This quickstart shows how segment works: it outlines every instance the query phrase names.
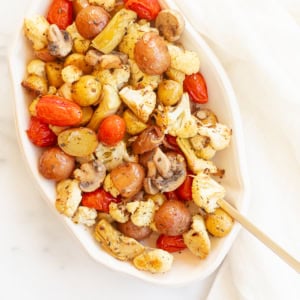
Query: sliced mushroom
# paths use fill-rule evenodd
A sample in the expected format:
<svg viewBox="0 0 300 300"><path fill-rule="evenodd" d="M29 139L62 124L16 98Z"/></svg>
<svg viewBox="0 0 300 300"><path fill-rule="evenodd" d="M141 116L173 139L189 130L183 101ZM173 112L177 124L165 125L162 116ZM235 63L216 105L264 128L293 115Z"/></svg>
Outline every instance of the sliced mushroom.
<svg viewBox="0 0 300 300"><path fill-rule="evenodd" d="M85 57L86 62L91 66L95 66L99 64L101 68L106 69L117 68L121 68L122 64L126 64L128 63L128 59L127 55L116 51L114 51L110 54L106 54L106 55L94 49L90 49L87 53Z"/></svg>
<svg viewBox="0 0 300 300"><path fill-rule="evenodd" d="M173 10L167 9L160 11L156 19L155 25L156 27L159 31L169 42L173 42L178 40L183 32L185 27L185 23L183 18L181 14L178 12Z"/></svg>
<svg viewBox="0 0 300 300"><path fill-rule="evenodd" d="M172 152L170 152L166 154L168 158L170 161L171 166L170 175L169 174L167 178L162 177L164 176L159 176L154 179L152 179L153 184L161 191L159 192L168 192L173 191L179 187L184 181L185 179L187 174L186 169L186 164L184 158L179 154Z"/></svg>
<svg viewBox="0 0 300 300"><path fill-rule="evenodd" d="M154 154L153 159L153 161L155 165L157 170L162 177L167 178L171 176L172 176L171 169L171 162L166 154L158 147L157 147Z"/></svg>
<svg viewBox="0 0 300 300"><path fill-rule="evenodd" d="M162 142L164 138L164 133L162 132L158 126L150 126L143 131L133 143L132 145L132 149L134 154L142 154L144 153L152 150L159 146Z"/></svg>
<svg viewBox="0 0 300 300"><path fill-rule="evenodd" d="M155 186L152 180L152 178L148 177L146 178L145 178L143 183L144 189L147 194L154 195L158 193L159 193L159 189Z"/></svg>
<svg viewBox="0 0 300 300"><path fill-rule="evenodd" d="M59 28L56 24L52 24L49 28L48 35L48 42L49 40L48 46L48 50L50 54L50 55L61 58L66 56L70 53L72 49L73 43L71 36L67 31L61 30Z"/></svg>
<svg viewBox="0 0 300 300"><path fill-rule="evenodd" d="M90 192L94 191L98 188L100 187L104 180L106 175L106 169L104 165L99 161L95 160L92 162L85 163L81 165L80 169L76 169L74 172L74 177L80 182L79 185L80 189L84 192Z"/></svg>

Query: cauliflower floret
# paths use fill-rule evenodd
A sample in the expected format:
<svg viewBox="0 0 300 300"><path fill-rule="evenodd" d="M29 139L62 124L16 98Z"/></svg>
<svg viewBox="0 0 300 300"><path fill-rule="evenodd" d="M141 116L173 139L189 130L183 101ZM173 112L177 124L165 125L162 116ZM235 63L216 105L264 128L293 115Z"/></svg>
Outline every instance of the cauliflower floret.
<svg viewBox="0 0 300 300"><path fill-rule="evenodd" d="M171 269L173 261L173 256L169 253L168 252L161 249L153 249L145 251L143 253L139 255L134 258L133 263L136 268L140 270L148 271L152 273L163 273L168 271Z"/></svg>
<svg viewBox="0 0 300 300"><path fill-rule="evenodd" d="M157 32L158 34L158 30L156 28L150 27L150 23L146 23L141 25L135 22L136 23L133 23L129 26L126 34L123 38L119 45L119 50L124 53L127 54L130 59L134 59L134 50L136 42L147 32Z"/></svg>
<svg viewBox="0 0 300 300"><path fill-rule="evenodd" d="M173 68L182 72L188 75L190 75L199 71L200 67L200 60L198 55L196 52L192 51L185 50L173 44L169 43L167 46L171 57L171 68Z"/></svg>
<svg viewBox="0 0 300 300"><path fill-rule="evenodd" d="M214 149L218 151L223 149L227 147L229 145L231 138L232 131L225 125L218 123L215 126L211 127L204 126L200 126L198 130L199 134L210 138L210 144Z"/></svg>
<svg viewBox="0 0 300 300"><path fill-rule="evenodd" d="M131 87L127 86L122 89L119 93L120 96L123 101L134 113L142 122L146 123L148 120L156 105L156 94L152 89L150 86L148 86L144 88L139 90L135 90Z"/></svg>
<svg viewBox="0 0 300 300"><path fill-rule="evenodd" d="M124 141L120 141L116 146L106 146L100 142L95 150L95 154L98 160L100 160L105 166L108 171L110 171L125 161L128 162L136 162L138 161L138 157L134 155L130 156L127 151L126 145Z"/></svg>
<svg viewBox="0 0 300 300"><path fill-rule="evenodd" d="M191 228L189 231L183 234L184 243L185 243L190 251L195 255L203 259L209 254L211 246L210 240L205 225L204 219L203 217L199 215L195 215L194 217L193 215L193 220Z"/></svg>
<svg viewBox="0 0 300 300"><path fill-rule="evenodd" d="M127 211L126 212L126 208L123 204L119 204L112 202L111 202L109 206L109 212L112 218L116 221L120 223L126 223L129 219L129 215Z"/></svg>
<svg viewBox="0 0 300 300"><path fill-rule="evenodd" d="M217 167L216 167L212 161L208 161L197 157L188 139L178 138L176 140L178 145L183 153L184 153L186 159L189 167L194 174L197 174L202 172L217 173L218 171Z"/></svg>
<svg viewBox="0 0 300 300"><path fill-rule="evenodd" d="M67 83L72 83L76 81L81 77L83 73L81 69L80 69L74 65L70 65L63 68L61 73L63 81Z"/></svg>
<svg viewBox="0 0 300 300"><path fill-rule="evenodd" d="M116 89L116 90L120 90L128 81L130 77L130 69L129 65L124 64L121 68L111 69L112 70L106 69L98 69L96 68L94 72L91 74L93 75L99 80L102 85L110 85Z"/></svg>
<svg viewBox="0 0 300 300"><path fill-rule="evenodd" d="M96 209L83 206L79 206L78 209L72 219L74 223L82 224L88 226L92 226L96 223L97 213Z"/></svg>
<svg viewBox="0 0 300 300"><path fill-rule="evenodd" d="M76 27L75 22L74 22L66 28L66 30L70 35L72 39L73 43L73 51L77 53L85 53L89 48L91 41L83 38L79 33Z"/></svg>
<svg viewBox="0 0 300 300"><path fill-rule="evenodd" d="M197 133L198 128L196 119L191 113L189 97L187 93L184 93L181 100L175 108L168 106L159 106L157 111L156 118L157 125L161 127L164 133L183 138L189 138L195 136Z"/></svg>
<svg viewBox="0 0 300 300"><path fill-rule="evenodd" d="M199 173L194 177L192 185L192 199L198 206L202 208L208 213L214 212L217 207L219 207L218 202L219 199L223 199L225 196L225 188L208 175L203 173Z"/></svg>
<svg viewBox="0 0 300 300"><path fill-rule="evenodd" d="M110 193L114 198L118 197L120 193L114 185L111 179L111 178L110 174L107 174L104 180L103 184L103 188L106 192Z"/></svg>
<svg viewBox="0 0 300 300"><path fill-rule="evenodd" d="M69 217L72 217L75 213L82 199L81 190L79 186L79 182L76 180L67 179L59 182L56 187L56 193L57 195L55 204L58 211L63 214Z"/></svg>
<svg viewBox="0 0 300 300"><path fill-rule="evenodd" d="M27 70L28 74L33 74L44 78L46 77L45 68L45 62L41 61L43 60L36 59L34 59L30 61L27 66Z"/></svg>
<svg viewBox="0 0 300 300"><path fill-rule="evenodd" d="M153 220L155 212L155 204L153 200L151 199L146 200L148 201L134 201L126 205L126 209L130 212L131 212L131 221L137 226L149 226Z"/></svg>
<svg viewBox="0 0 300 300"><path fill-rule="evenodd" d="M207 137L199 135L196 135L196 136L189 139L190 142L192 146L195 151L196 156L203 159L208 160L212 159L216 153L216 150L212 147L210 143L210 139Z"/></svg>
<svg viewBox="0 0 300 300"><path fill-rule="evenodd" d="M25 18L24 25L24 29L25 35L33 44L33 49L36 50L40 50L44 48L48 45L47 33L50 25L44 16L34 16L30 18Z"/></svg>
<svg viewBox="0 0 300 300"><path fill-rule="evenodd" d="M112 11L114 9L116 2L116 0L88 0L89 4L92 5L97 5L102 6L105 10L110 11Z"/></svg>
<svg viewBox="0 0 300 300"><path fill-rule="evenodd" d="M142 72L134 60L129 59L128 62L130 66L131 71L131 75L129 83L135 88L139 89L148 86L152 87L153 90L157 88L162 78L160 75L149 75Z"/></svg>

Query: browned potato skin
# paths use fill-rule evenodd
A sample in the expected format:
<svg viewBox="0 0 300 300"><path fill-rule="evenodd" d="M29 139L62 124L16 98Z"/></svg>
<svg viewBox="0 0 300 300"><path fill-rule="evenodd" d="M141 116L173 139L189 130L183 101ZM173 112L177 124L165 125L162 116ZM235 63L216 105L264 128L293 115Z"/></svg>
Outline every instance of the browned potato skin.
<svg viewBox="0 0 300 300"><path fill-rule="evenodd" d="M110 15L102 8L103 7L90 5L86 7L81 10L80 11L76 17L75 23L78 31L85 39L93 39L96 35L102 31L109 21L110 19Z"/></svg>
<svg viewBox="0 0 300 300"><path fill-rule="evenodd" d="M118 223L117 225L117 229L125 235L129 237L133 238L139 241L140 240L142 240L148 237L152 232L152 231L149 226L137 226L134 224L133 224L131 220L130 220L125 223Z"/></svg>
<svg viewBox="0 0 300 300"><path fill-rule="evenodd" d="M160 37L157 33L153 32L149 32L144 34L142 38L136 43L134 51L134 57L137 64L142 71L147 74L152 75L160 75L164 73L169 67L171 62L171 57L170 57L166 43L162 37Z"/></svg>
<svg viewBox="0 0 300 300"><path fill-rule="evenodd" d="M171 236L181 235L189 229L192 220L192 216L186 207L181 201L175 200L169 200L163 203L163 204L156 213L154 217L155 225L159 233Z"/></svg>
<svg viewBox="0 0 300 300"><path fill-rule="evenodd" d="M45 178L53 180L58 181L69 178L73 171L75 167L75 161L74 157L72 157L63 152L60 148L56 147L48 149L44 151L40 158L38 167L39 171Z"/></svg>
<svg viewBox="0 0 300 300"><path fill-rule="evenodd" d="M143 181L145 177L145 172L142 166L137 163L129 162L120 165L113 169L110 174L111 179L114 185L123 197L128 198L132 197L136 194L142 189L143 185Z"/></svg>

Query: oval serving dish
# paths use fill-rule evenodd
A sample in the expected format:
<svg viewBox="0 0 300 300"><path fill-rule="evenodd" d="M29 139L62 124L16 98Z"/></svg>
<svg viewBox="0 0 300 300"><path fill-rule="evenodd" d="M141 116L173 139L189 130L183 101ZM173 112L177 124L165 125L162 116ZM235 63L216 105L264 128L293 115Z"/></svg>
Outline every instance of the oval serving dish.
<svg viewBox="0 0 300 300"><path fill-rule="evenodd" d="M75 236L90 256L96 261L118 272L122 272L146 281L162 285L179 285L186 284L192 281L203 279L211 274L220 265L232 245L240 227L235 221L233 229L227 237L220 239L212 238L212 250L206 259L201 260L186 250L181 253L174 254L174 263L172 269L164 274L155 274L139 271L131 264L120 261L106 253L94 239L90 231L85 228L75 224L68 218L58 214L54 204L56 196L54 183L45 179L39 174L37 166L38 158L40 153L39 149L32 144L27 137L26 132L29 120L28 107L30 100L21 85L23 79L26 72L26 64L32 56L31 47L24 36L21 21L18 32L9 54L10 70L14 93L15 120L20 147L30 171L33 176L33 180L38 186L44 199ZM230 146L218 154L215 160L217 166L226 170L225 176L222 180L222 184L226 189L226 199L244 213L247 208L249 200L247 196L248 186L243 147L243 140L241 130L240 117L234 93L229 81L221 65L203 39L186 20L186 28L181 40L186 49L197 51L201 61L201 71L206 79L209 95L209 102L207 106L215 112L221 122L233 129L233 136ZM35 1L25 16L40 14L44 15L49 5L49 1ZM164 8L178 9L172 0L159 1Z"/></svg>

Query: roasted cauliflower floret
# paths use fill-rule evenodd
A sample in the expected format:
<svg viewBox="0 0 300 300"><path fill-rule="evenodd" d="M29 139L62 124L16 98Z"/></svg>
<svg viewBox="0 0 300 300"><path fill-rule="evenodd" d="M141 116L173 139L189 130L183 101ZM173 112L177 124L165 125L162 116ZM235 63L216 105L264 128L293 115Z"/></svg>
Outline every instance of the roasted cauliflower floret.
<svg viewBox="0 0 300 300"><path fill-rule="evenodd" d="M212 161L210 161L197 157L188 139L178 138L176 140L178 145L183 153L184 153L186 159L189 167L194 174L197 174L203 172L208 172L212 174L218 172L217 168Z"/></svg>
<svg viewBox="0 0 300 300"><path fill-rule="evenodd" d="M56 187L56 202L55 204L58 211L63 214L69 217L72 217L75 213L82 199L81 190L79 187L79 182L76 180L67 179L59 182Z"/></svg>
<svg viewBox="0 0 300 300"><path fill-rule="evenodd" d="M94 5L102 6L105 10L110 11L112 11L114 9L116 2L116 0L88 0L89 4Z"/></svg>
<svg viewBox="0 0 300 300"><path fill-rule="evenodd" d="M45 68L45 62L41 61L43 60L36 59L32 59L27 65L27 70L28 74L33 74L37 76L43 77L44 78L46 77Z"/></svg>
<svg viewBox="0 0 300 300"><path fill-rule="evenodd" d="M204 209L208 213L212 213L218 206L219 208L218 201L219 199L223 199L225 196L225 188L208 175L204 173L199 173L194 177L192 185L192 198L195 203L200 207Z"/></svg>
<svg viewBox="0 0 300 300"><path fill-rule="evenodd" d="M191 113L189 97L187 93L184 93L179 103L174 107L168 106L164 106L160 105L157 110L156 115L156 119L157 125L161 127L164 133L183 138L189 138L195 136L197 133L198 128L196 119Z"/></svg>
<svg viewBox="0 0 300 300"><path fill-rule="evenodd" d="M207 137L199 135L196 135L196 136L189 139L190 142L192 146L195 151L196 156L203 159L208 160L212 159L215 155L216 154L216 150L212 147L210 143L210 139Z"/></svg>
<svg viewBox="0 0 300 300"><path fill-rule="evenodd" d="M97 211L93 208L91 208L83 206L79 206L75 214L72 219L74 223L81 224L88 226L93 226L96 222L97 215Z"/></svg>
<svg viewBox="0 0 300 300"><path fill-rule="evenodd" d="M230 142L231 138L232 131L225 125L218 123L215 126L211 127L204 126L200 126L198 130L199 134L210 138L210 144L216 151L222 150L228 146Z"/></svg>
<svg viewBox="0 0 300 300"><path fill-rule="evenodd" d="M131 221L137 226L149 226L153 220L156 209L155 208L155 204L153 200L149 199L145 201L135 201L131 202L126 205L127 210L131 213Z"/></svg>
<svg viewBox="0 0 300 300"><path fill-rule="evenodd" d="M134 60L129 59L128 61L131 69L131 76L129 82L133 87L139 89L148 86L152 87L153 90L157 88L162 78L160 75L152 75L146 74L141 71L138 66Z"/></svg>
<svg viewBox="0 0 300 300"><path fill-rule="evenodd" d="M50 24L48 22L44 16L34 16L29 18L25 18L24 25L24 29L25 35L33 44L33 49L36 50L40 50L44 48L48 45L48 41L47 36Z"/></svg>
<svg viewBox="0 0 300 300"><path fill-rule="evenodd" d="M103 187L104 190L109 193L114 197L118 197L120 194L120 193L116 187L114 185L111 179L111 178L110 174L107 174L104 180Z"/></svg>
<svg viewBox="0 0 300 300"><path fill-rule="evenodd" d="M157 93L153 92L152 88L148 86L144 88L139 90L135 90L131 87L127 86L122 89L119 93L120 96L123 101L135 114L142 122L146 123L148 120L155 107L156 103L156 94Z"/></svg>
<svg viewBox="0 0 300 300"><path fill-rule="evenodd" d="M78 80L83 74L82 70L77 67L73 65L68 65L70 66L67 66L62 69L62 73L61 73L63 81L67 83L72 83Z"/></svg>
<svg viewBox="0 0 300 300"><path fill-rule="evenodd" d="M76 53L80 53L84 54L89 48L91 41L83 38L79 33L76 27L75 23L74 21L71 25L66 28L66 30L70 35L72 39L73 43L73 51Z"/></svg>
<svg viewBox="0 0 300 300"><path fill-rule="evenodd" d="M120 232L115 229L109 222L102 218L97 224L95 228L94 235L95 239L97 240L108 253L120 260L125 261L131 260L135 257L140 254L145 250L144 246L132 238L127 237Z"/></svg>
<svg viewBox="0 0 300 300"><path fill-rule="evenodd" d="M183 234L184 243L185 243L190 251L195 255L203 259L209 254L211 246L210 239L206 229L204 219L203 217L199 215L195 215L194 217L193 215L193 220L191 228L189 231Z"/></svg>
<svg viewBox="0 0 300 300"><path fill-rule="evenodd" d="M184 73L187 75L190 75L199 71L200 67L200 60L198 55L196 52L192 51L185 50L173 44L169 43L167 46L171 57L171 67Z"/></svg>
<svg viewBox="0 0 300 300"><path fill-rule="evenodd" d="M118 204L113 202L109 204L109 212L112 218L116 221L120 223L126 223L129 219L129 214L126 210L126 208L122 203Z"/></svg>
<svg viewBox="0 0 300 300"><path fill-rule="evenodd" d="M116 89L116 90L120 90L129 80L130 76L130 69L129 65L123 64L121 68L111 69L112 70L106 69L98 69L96 68L92 74L93 75L99 80L102 85L110 85Z"/></svg>
<svg viewBox="0 0 300 300"><path fill-rule="evenodd" d="M146 251L139 255L134 258L133 262L135 267L140 270L152 272L150 273L163 273L168 271L171 269L173 261L173 256L168 252L161 249L152 249Z"/></svg>

